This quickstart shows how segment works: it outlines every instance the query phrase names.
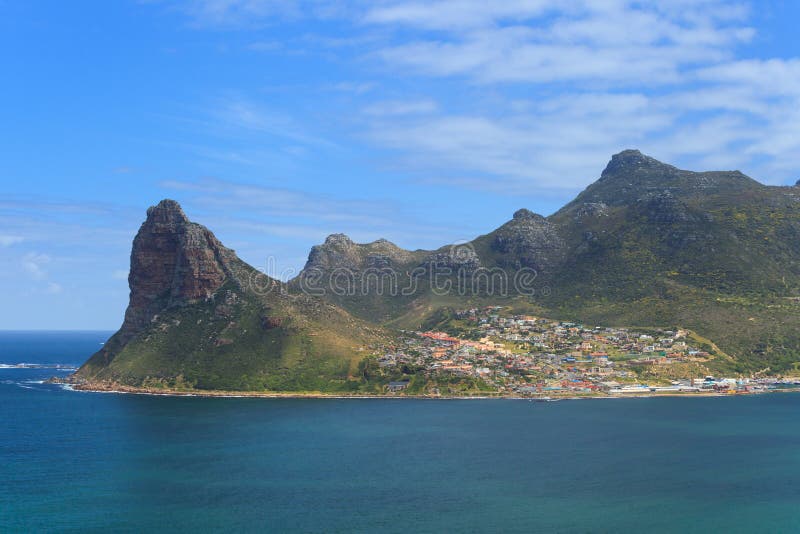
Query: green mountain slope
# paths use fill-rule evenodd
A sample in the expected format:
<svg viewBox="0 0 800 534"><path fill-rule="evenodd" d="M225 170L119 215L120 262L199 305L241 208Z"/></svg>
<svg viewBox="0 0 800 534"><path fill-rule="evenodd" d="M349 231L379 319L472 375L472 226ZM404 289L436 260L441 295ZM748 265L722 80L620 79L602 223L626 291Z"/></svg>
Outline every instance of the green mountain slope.
<svg viewBox="0 0 800 534"><path fill-rule="evenodd" d="M421 277L413 292L398 298L367 291L345 299L328 291L327 298L361 317L407 327L419 326L441 307L511 302L518 307L522 301L553 316L603 324L628 325L683 325L718 340L723 349L735 356L737 370L787 369L800 360L800 309L796 298L800 293L800 187L765 186L739 172L692 172L678 169L630 149L614 156L598 180L556 213L546 218L522 209L505 225L464 245L445 246L437 251L394 252L404 260L395 264L404 273L420 270L429 274L432 263L451 269L451 288L462 287L468 291L438 291L428 276ZM329 243L317 247L308 264L329 276L330 271L312 261L324 253ZM349 266L357 278L365 274L362 263ZM352 245L360 255L369 255L365 245ZM528 283L519 285L520 274L528 274ZM498 281L505 275L504 292Z"/></svg>

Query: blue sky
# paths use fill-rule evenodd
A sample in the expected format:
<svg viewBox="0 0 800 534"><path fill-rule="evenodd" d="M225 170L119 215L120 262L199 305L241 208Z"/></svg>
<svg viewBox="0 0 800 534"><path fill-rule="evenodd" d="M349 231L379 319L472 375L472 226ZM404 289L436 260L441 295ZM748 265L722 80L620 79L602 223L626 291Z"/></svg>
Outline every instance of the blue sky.
<svg viewBox="0 0 800 534"><path fill-rule="evenodd" d="M792 1L732 2L717 0L675 0L657 3L618 0L384 1L157 0L77 2L0 0L1 108L0 157L0 329L118 328L127 302L127 272L131 241L148 207L166 196L180 201L190 218L207 226L249 263L263 268L274 257L274 274L285 277L303 266L309 248L331 233L343 232L362 242L384 237L408 248L429 248L474 237L503 223L521 206L549 215L599 176L610 155L630 146L687 169L738 169L767 184L793 184L800 176L800 42L795 35L800 6Z"/></svg>

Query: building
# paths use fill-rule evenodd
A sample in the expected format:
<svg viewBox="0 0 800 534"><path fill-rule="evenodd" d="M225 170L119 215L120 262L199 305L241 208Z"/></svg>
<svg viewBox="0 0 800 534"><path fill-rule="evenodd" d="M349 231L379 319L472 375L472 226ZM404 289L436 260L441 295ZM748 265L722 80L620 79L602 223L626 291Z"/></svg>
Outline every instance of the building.
<svg viewBox="0 0 800 534"><path fill-rule="evenodd" d="M396 392L404 390L408 387L410 380L404 380L402 381L391 381L387 387L390 392Z"/></svg>

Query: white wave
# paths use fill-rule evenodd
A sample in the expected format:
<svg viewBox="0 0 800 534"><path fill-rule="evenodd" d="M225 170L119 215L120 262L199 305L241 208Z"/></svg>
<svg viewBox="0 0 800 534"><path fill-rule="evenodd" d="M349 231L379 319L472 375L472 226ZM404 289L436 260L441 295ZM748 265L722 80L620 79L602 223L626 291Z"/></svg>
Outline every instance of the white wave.
<svg viewBox="0 0 800 534"><path fill-rule="evenodd" d="M64 371L74 371L78 368L71 364L47 364L25 363L8 364L0 363L0 369L50 369Z"/></svg>

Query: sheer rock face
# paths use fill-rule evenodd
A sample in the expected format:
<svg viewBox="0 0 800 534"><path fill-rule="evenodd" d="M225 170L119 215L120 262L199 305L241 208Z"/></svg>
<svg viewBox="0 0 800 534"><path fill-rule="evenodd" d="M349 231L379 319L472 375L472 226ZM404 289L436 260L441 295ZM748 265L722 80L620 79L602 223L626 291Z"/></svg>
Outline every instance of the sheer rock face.
<svg viewBox="0 0 800 534"><path fill-rule="evenodd" d="M234 276L231 268L236 259L235 253L222 245L210 231L201 225L190 222L177 202L163 199L158 205L148 209L146 221L141 226L133 244L129 277L130 299L121 331L131 335L145 326L162 310L170 307L184 305L211 297L227 279Z"/></svg>

